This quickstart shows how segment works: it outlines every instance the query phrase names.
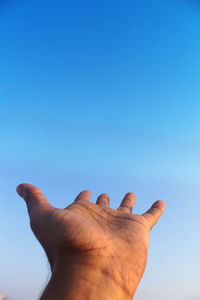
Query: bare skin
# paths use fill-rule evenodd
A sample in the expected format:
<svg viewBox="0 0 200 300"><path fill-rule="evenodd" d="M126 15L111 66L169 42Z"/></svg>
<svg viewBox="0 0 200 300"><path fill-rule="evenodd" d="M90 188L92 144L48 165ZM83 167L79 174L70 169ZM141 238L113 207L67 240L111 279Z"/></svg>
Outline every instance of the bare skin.
<svg viewBox="0 0 200 300"><path fill-rule="evenodd" d="M84 191L79 194L73 203L64 209L59 209L52 206L38 188L28 184L22 184L17 187L17 191L21 197L25 199L28 209L32 230L47 254L52 270L52 276L40 300L70 300L77 299L81 300L100 299L109 300L113 299L118 300L132 299L143 274L146 266L149 243L149 236L151 228L155 225L165 208L165 204L161 200L154 203L148 211L142 215L131 214L132 209L136 198L133 193L126 194L117 211L109 207L109 197L105 194L101 194L98 198L95 204L90 202L90 191Z"/></svg>

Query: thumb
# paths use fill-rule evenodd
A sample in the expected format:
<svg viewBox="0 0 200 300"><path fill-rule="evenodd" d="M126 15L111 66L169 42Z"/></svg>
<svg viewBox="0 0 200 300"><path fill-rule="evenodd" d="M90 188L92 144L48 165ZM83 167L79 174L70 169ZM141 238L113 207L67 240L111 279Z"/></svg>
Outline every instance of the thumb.
<svg viewBox="0 0 200 300"><path fill-rule="evenodd" d="M43 207L50 206L50 204L43 194L41 190L38 188L30 184L24 183L19 185L18 184L16 191L17 189L17 192L25 201L27 205L28 209L29 215L31 215L33 211L34 211L40 207L41 208Z"/></svg>

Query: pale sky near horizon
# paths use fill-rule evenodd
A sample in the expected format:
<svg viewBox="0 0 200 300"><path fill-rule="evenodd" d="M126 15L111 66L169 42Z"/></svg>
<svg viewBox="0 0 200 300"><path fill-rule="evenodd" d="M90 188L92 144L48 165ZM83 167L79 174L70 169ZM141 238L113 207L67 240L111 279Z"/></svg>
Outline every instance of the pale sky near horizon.
<svg viewBox="0 0 200 300"><path fill-rule="evenodd" d="M200 133L200 6L197 1L147 0L124 1L120 0L82 1L13 0L0 2L0 190L0 290L11 300L36 300L48 280L49 270L45 254L31 232L25 205L15 192L16 186L22 182L32 183L41 188L51 203L58 207L68 206L82 189L90 189L93 202L100 193L107 192L111 198L111 206L116 208L127 191L135 192L137 197L134 212L143 213L156 200L161 199L166 202L166 212L151 233L149 257L147 268L134 300L198 300L200 296L199 280L200 276L200 221L199 217L200 203Z"/></svg>

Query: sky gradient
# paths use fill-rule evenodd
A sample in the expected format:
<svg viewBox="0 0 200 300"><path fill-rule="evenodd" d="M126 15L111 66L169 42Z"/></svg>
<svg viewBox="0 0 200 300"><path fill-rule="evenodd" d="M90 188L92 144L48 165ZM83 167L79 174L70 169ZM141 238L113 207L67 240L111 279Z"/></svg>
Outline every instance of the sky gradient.
<svg viewBox="0 0 200 300"><path fill-rule="evenodd" d="M199 280L200 276L200 241L199 232L200 188L199 184L200 174L200 55L200 6L197 1L148 0L138 1L66 1L62 0L54 1L40 0L20 1L0 1L0 187L1 191L0 208L0 288L10 300L36 300L49 277L48 263L43 251L31 232L25 205L15 191L16 186L24 181L40 187L51 203L60 208L68 206L82 189L90 189L93 202L100 193L109 193L112 207L117 208L125 192L135 192L137 197L134 212L143 213L156 200L161 199L166 202L166 212L152 231L147 269L134 300L198 300L200 296Z"/></svg>

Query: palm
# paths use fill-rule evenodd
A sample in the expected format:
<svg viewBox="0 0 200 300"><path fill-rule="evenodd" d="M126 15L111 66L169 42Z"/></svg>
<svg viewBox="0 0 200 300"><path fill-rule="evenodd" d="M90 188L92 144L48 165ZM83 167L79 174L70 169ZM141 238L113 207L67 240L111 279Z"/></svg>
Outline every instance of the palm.
<svg viewBox="0 0 200 300"><path fill-rule="evenodd" d="M157 221L164 209L163 202L159 201L155 203L149 211L142 215L130 214L135 201L135 195L129 192L123 200L118 210L109 208L108 196L104 194L100 195L95 205L89 201L90 194L87 190L79 194L74 203L69 206L65 209L59 209L52 207L38 189L30 185L25 184L26 194L23 195L28 205L32 228L36 236L44 248L51 264L52 268L57 257L62 255L70 259L83 256L88 259L91 265L101 267L105 265L107 274L120 284L127 284L127 288L133 281L139 281L144 271L146 263L148 249L149 233L151 228ZM19 193L22 194L19 187Z"/></svg>
<svg viewBox="0 0 200 300"><path fill-rule="evenodd" d="M109 269L107 266L107 272L115 278L114 269L116 273L123 272L122 277L124 282L129 286L130 282L124 279L129 277L129 281L134 281L137 273L137 279L140 279L144 271L146 263L148 248L150 227L144 216L135 215L119 210L115 210L90 203L91 202L80 202L77 204L73 204L64 211L58 211L58 215L63 215L61 234L60 247L61 245L66 249L68 249L73 252L78 252L79 255L89 252L91 260L91 253L98 257L98 264L102 264L105 260L109 260Z"/></svg>

